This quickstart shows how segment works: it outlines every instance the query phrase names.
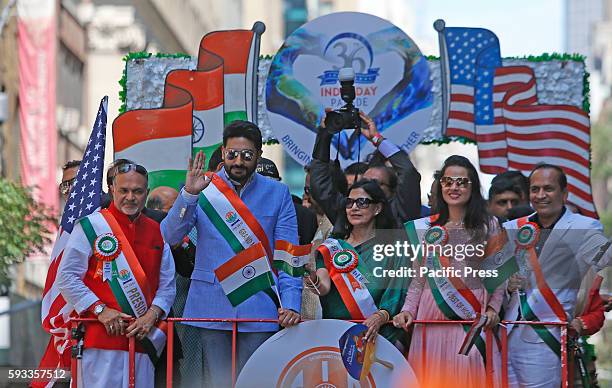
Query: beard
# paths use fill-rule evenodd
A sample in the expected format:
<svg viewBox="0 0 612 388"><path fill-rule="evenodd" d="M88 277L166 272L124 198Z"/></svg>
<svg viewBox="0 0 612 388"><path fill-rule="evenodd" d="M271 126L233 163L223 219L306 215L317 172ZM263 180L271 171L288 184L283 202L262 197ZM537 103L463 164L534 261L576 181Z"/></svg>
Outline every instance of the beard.
<svg viewBox="0 0 612 388"><path fill-rule="evenodd" d="M244 184L252 174L255 170L256 166L250 169L246 166L241 166L240 168L236 166L233 166L226 170L229 177L233 180Z"/></svg>

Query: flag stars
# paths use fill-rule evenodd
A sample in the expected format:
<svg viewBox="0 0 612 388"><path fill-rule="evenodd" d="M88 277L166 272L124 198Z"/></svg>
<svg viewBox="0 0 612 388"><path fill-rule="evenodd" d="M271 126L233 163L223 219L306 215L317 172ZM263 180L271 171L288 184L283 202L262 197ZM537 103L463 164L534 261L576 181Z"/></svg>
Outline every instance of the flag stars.
<svg viewBox="0 0 612 388"><path fill-rule="evenodd" d="M71 224L74 222L75 218L76 217L70 216L68 219L68 223Z"/></svg>
<svg viewBox="0 0 612 388"><path fill-rule="evenodd" d="M96 143L94 147L95 150L98 150L101 146L101 144L100 143Z"/></svg>
<svg viewBox="0 0 612 388"><path fill-rule="evenodd" d="M95 191L90 191L88 195L88 198L92 198L95 194Z"/></svg>
<svg viewBox="0 0 612 388"><path fill-rule="evenodd" d="M98 161L96 160L100 159L99 155L94 155L93 160L94 161Z"/></svg>
<svg viewBox="0 0 612 388"><path fill-rule="evenodd" d="M67 207L69 207L69 211L72 211L70 212L74 211L74 210L76 206L74 203L71 204Z"/></svg>
<svg viewBox="0 0 612 388"><path fill-rule="evenodd" d="M96 184L97 180L96 178L93 178L90 183L91 186L94 186Z"/></svg>
<svg viewBox="0 0 612 388"><path fill-rule="evenodd" d="M86 206L86 208L88 211L92 209L91 208L93 207L93 204L92 203L88 203Z"/></svg>

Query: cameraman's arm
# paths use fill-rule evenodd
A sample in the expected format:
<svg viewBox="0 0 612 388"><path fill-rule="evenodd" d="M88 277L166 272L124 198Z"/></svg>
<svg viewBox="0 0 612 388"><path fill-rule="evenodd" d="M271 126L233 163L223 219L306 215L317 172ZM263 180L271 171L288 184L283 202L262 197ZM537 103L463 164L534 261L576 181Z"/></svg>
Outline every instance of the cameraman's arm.
<svg viewBox="0 0 612 388"><path fill-rule="evenodd" d="M420 175L410 160L407 154L390 141L385 139L380 144L378 149L390 162L398 177L398 184L394 195L391 199L391 205L393 212L401 223L411 220L419 218L421 210L420 189Z"/></svg>
<svg viewBox="0 0 612 388"><path fill-rule="evenodd" d="M332 224L335 222L337 213L342 200L342 194L335 190L330 169L330 148L332 136L325 128L319 128L319 132L316 139L313 151L313 160L311 164L311 171L310 184L311 194L315 200L319 205Z"/></svg>
<svg viewBox="0 0 612 388"><path fill-rule="evenodd" d="M383 138L378 131L374 120L362 111L360 111L361 120L366 124L366 128L362 128L362 133L367 139L371 141L381 154L392 164L393 168L397 175L398 181L395 193L391 199L390 203L393 213L397 220L401 223L420 217L420 175L411 162L407 154L392 142Z"/></svg>

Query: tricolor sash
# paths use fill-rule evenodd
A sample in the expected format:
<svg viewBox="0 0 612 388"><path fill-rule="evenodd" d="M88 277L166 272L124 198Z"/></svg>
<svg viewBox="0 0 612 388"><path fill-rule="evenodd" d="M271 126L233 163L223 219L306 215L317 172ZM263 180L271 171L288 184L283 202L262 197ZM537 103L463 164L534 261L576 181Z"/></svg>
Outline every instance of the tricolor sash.
<svg viewBox="0 0 612 388"><path fill-rule="evenodd" d="M473 293L463 282L459 277L427 276L427 281L437 306L448 320L472 320L477 319L482 311L482 307L480 302ZM431 224L437 219L438 215L433 215L404 223L409 242L415 246L422 245L422 248L416 251L419 264L426 267L431 271L439 270L450 266L450 259L443 256L438 256L435 249L424 258L423 254L427 252L425 245L426 233L432 228ZM480 333L472 339L486 364L486 350L484 334ZM471 325L463 325L464 329L469 336Z"/></svg>
<svg viewBox="0 0 612 388"><path fill-rule="evenodd" d="M536 282L536 287L529 287L524 294L520 294L520 306L523 319L531 321L554 321L563 322L567 321L566 314L561 304L547 283L543 273L533 244L522 250L522 254L525 256L533 272ZM549 347L557 356L561 357L560 330L557 328L550 329L545 326L532 326L538 335ZM517 225L519 229L525 225L528 221L528 216L517 220Z"/></svg>
<svg viewBox="0 0 612 388"><path fill-rule="evenodd" d="M329 238L322 243L317 249L323 256L326 268L329 271L330 277L333 282L350 314L352 319L359 320L365 319L376 312L378 309L370 292L367 287L367 280L364 275L364 267L362 259L353 247L347 242L342 240Z"/></svg>
<svg viewBox="0 0 612 388"><path fill-rule="evenodd" d="M221 178L215 173L206 174L211 180L210 184L203 190L199 198L199 203L203 210L214 226L236 254L260 242L265 250L268 265L274 277L278 274L272 263L273 253L270 243L264 230L255 217L235 191ZM280 306L280 295L276 285L273 289L269 288L264 291L279 308Z"/></svg>
<svg viewBox="0 0 612 388"><path fill-rule="evenodd" d="M113 215L106 209L101 210L79 220L79 221L94 252L98 249L96 242L99 236L110 235L117 239L121 248L115 259L110 262L111 272L110 277L101 276L101 281L108 281L111 291L122 311L127 314L138 318L144 315L148 310L153 298L146 276L128 240ZM164 348L166 341L166 323L162 321L150 331L147 337L139 341L155 365Z"/></svg>
<svg viewBox="0 0 612 388"><path fill-rule="evenodd" d="M272 248L263 228L252 213L233 189L229 187L225 181L216 174L212 173L207 175L212 181L202 192L199 199L199 203L204 212L235 253L238 253L244 249L261 242L266 252L271 269L272 267L271 262L273 255Z"/></svg>

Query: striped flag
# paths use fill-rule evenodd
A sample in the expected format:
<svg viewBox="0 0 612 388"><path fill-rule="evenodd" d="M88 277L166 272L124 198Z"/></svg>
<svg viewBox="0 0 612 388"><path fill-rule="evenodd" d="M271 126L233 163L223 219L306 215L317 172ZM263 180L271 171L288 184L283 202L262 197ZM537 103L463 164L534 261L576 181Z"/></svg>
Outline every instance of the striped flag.
<svg viewBox="0 0 612 388"><path fill-rule="evenodd" d="M184 90L172 84L166 83L164 93L164 102L162 108L152 109L143 109L128 111L117 117L113 123L113 133L114 159L126 158L144 166L149 173L149 187L168 186L178 190L184 182L191 149L192 123L192 110L193 104L190 94Z"/></svg>
<svg viewBox="0 0 612 388"><path fill-rule="evenodd" d="M266 253L260 242L241 251L225 263L215 269L215 273L223 289L231 304L235 307L260 291L265 291L271 288L275 283Z"/></svg>
<svg viewBox="0 0 612 388"><path fill-rule="evenodd" d="M308 263L310 256L312 244L302 245L294 245L284 240L277 240L275 244L274 258L273 265L275 269L281 270L290 275L296 277L304 276L305 271L304 265Z"/></svg>
<svg viewBox="0 0 612 388"><path fill-rule="evenodd" d="M70 368L70 330L69 326L70 318L76 315L74 308L65 301L58 288L56 282L57 271L61 262L65 246L77 220L94 212L100 207L100 200L102 189L102 179L104 160L108 97L104 97L101 102L94 126L74 183L64 209L57 238L51 254L51 260L43 292L41 311L41 319L44 330L51 334L51 339L40 364L40 368ZM32 386L46 386L46 382L39 381Z"/></svg>
<svg viewBox="0 0 612 388"><path fill-rule="evenodd" d="M502 67L498 38L490 31L477 28L453 28L444 28L441 51L448 62L443 61L445 76L449 83L450 97L446 136L461 136L477 142L481 172L496 174L509 170L518 170L527 175L538 163L545 162L557 165L563 169L568 178L569 201L581 210L582 214L592 217L598 217L593 202L590 181L590 124L588 115L578 107L566 105L537 105L536 80L532 67L524 66L514 66Z"/></svg>
<svg viewBox="0 0 612 388"><path fill-rule="evenodd" d="M477 313L473 323L467 332L463 342L459 350L459 354L467 356L479 337L486 322L488 316Z"/></svg>
<svg viewBox="0 0 612 388"><path fill-rule="evenodd" d="M193 155L202 149L206 155L210 155L221 143L224 126L235 120L246 120L257 122L256 104L257 92L256 85L259 49L260 33L257 22L251 30L214 31L204 36L201 40L196 70L174 70L168 74L167 81L177 85L190 92L194 99L193 122Z"/></svg>
<svg viewBox="0 0 612 388"><path fill-rule="evenodd" d="M113 138L115 149L115 159L126 158L142 164L150 172L149 187L168 186L178 189L184 181L189 156L201 150L208 156L221 144L223 128L232 121L239 119L257 122L256 87L260 36L265 28L261 22L256 22L252 30L235 30L211 32L203 37L200 44L197 68L193 70L178 69L169 72L165 80L164 101L161 108L128 111L119 116L113 124Z"/></svg>

